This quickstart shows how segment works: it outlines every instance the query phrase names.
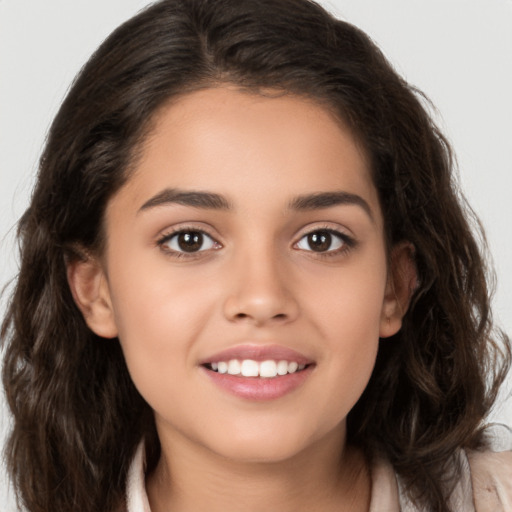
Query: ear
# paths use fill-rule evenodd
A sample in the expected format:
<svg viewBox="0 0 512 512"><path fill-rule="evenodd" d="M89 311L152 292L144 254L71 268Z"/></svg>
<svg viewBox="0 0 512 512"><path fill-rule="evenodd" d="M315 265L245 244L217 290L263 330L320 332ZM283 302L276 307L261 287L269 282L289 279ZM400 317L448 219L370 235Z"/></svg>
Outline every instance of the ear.
<svg viewBox="0 0 512 512"><path fill-rule="evenodd" d="M67 279L75 302L82 313L87 324L92 331L99 336L106 338L112 338L117 337L118 333L113 310L108 282L101 264L97 259L89 256L82 258L67 264Z"/></svg>
<svg viewBox="0 0 512 512"><path fill-rule="evenodd" d="M393 247L391 253L390 264L381 317L380 332L380 337L383 338L391 336L397 333L400 329L402 325L402 320L409 306L411 298L418 285L417 278L417 271L414 256L415 251L413 245L408 242L402 242Z"/></svg>

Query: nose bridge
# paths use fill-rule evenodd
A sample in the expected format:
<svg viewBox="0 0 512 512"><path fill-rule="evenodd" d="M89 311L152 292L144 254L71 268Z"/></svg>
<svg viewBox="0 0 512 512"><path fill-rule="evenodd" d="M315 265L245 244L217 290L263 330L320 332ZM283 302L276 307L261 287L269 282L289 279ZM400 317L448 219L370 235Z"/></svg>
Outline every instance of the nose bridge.
<svg viewBox="0 0 512 512"><path fill-rule="evenodd" d="M290 321L296 317L298 310L298 306L289 287L285 265L274 242L268 239L260 240L238 247L234 252L230 276L231 284L225 306L225 314L231 320L238 320L242 319L251 320L258 325L270 321Z"/></svg>

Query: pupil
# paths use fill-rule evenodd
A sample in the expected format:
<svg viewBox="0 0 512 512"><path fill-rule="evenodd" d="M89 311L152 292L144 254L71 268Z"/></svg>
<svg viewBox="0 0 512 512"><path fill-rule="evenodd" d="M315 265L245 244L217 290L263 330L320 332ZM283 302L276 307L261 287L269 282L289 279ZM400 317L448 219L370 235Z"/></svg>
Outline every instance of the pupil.
<svg viewBox="0 0 512 512"><path fill-rule="evenodd" d="M197 251L201 248L203 241L203 235L198 232L188 232L184 233L180 233L178 236L178 244L181 250L185 252L193 252Z"/></svg>
<svg viewBox="0 0 512 512"><path fill-rule="evenodd" d="M320 252L326 251L330 248L331 244L331 239L332 237L330 233L326 231L317 231L319 232L312 233L308 235L308 243L310 247L313 251Z"/></svg>

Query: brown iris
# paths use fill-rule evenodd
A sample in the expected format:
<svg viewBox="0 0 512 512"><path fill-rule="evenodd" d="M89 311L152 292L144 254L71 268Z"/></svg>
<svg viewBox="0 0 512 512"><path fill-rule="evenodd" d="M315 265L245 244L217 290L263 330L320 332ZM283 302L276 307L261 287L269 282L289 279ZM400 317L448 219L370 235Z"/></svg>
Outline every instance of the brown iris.
<svg viewBox="0 0 512 512"><path fill-rule="evenodd" d="M316 252L323 252L327 251L331 247L332 241L332 234L328 231L315 231L317 232L311 233L307 236L308 245L311 249Z"/></svg>
<svg viewBox="0 0 512 512"><path fill-rule="evenodd" d="M183 232L178 235L177 240L178 245L181 250L185 252L195 252L201 249L203 242L203 234L199 232Z"/></svg>

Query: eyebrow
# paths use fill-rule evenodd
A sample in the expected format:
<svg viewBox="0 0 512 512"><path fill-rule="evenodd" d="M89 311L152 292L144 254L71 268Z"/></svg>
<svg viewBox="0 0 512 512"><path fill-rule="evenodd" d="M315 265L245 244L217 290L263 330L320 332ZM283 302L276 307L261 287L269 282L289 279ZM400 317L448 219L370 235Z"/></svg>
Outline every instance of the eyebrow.
<svg viewBox="0 0 512 512"><path fill-rule="evenodd" d="M172 204L180 204L186 206L203 209L224 210L232 210L233 208L230 202L223 196L216 193L200 191L189 191L173 188L167 188L153 196L140 207L139 212L155 207ZM359 195L343 191L330 191L328 192L320 192L298 196L293 199L288 205L288 208L296 211L308 211L324 209L340 205L355 205L360 207L365 211L372 221L374 220L372 212L368 203Z"/></svg>
<svg viewBox="0 0 512 512"><path fill-rule="evenodd" d="M321 192L310 194L302 195L295 198L289 203L289 208L298 211L303 211L318 210L340 205L355 205L360 207L365 211L372 221L374 220L372 211L367 201L366 201L359 195L343 191L330 191L328 192Z"/></svg>
<svg viewBox="0 0 512 512"><path fill-rule="evenodd" d="M141 206L138 212L163 205L174 204L178 204L203 209L228 210L232 209L231 204L222 196L216 193L197 191L188 191L172 188L167 188L152 197Z"/></svg>

